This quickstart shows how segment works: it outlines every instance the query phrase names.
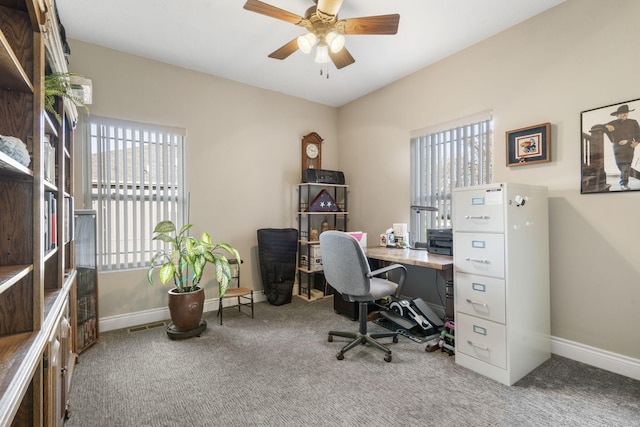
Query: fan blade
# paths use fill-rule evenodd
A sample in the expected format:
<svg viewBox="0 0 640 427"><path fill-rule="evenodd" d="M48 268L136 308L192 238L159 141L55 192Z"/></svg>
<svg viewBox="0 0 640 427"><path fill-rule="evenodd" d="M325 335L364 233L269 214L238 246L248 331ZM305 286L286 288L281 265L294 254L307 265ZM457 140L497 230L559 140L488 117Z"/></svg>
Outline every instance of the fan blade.
<svg viewBox="0 0 640 427"><path fill-rule="evenodd" d="M244 9L261 14L278 19L295 24L297 24L304 19L300 16L295 14L260 1L258 0L247 0L244 6Z"/></svg>
<svg viewBox="0 0 640 427"><path fill-rule="evenodd" d="M337 69L343 68L355 62L355 60L346 48L347 47L343 47L338 53L334 53L329 50L329 55Z"/></svg>
<svg viewBox="0 0 640 427"><path fill-rule="evenodd" d="M344 0L317 0L317 10L327 15L333 16L337 16L339 10Z"/></svg>
<svg viewBox="0 0 640 427"><path fill-rule="evenodd" d="M267 56L271 58L283 60L295 52L298 48L297 37L281 47Z"/></svg>
<svg viewBox="0 0 640 427"><path fill-rule="evenodd" d="M373 16L347 19L338 23L339 24L344 22L344 33L348 35L361 34L359 35L376 34L396 34L398 28L400 16L399 14L391 14L387 15Z"/></svg>

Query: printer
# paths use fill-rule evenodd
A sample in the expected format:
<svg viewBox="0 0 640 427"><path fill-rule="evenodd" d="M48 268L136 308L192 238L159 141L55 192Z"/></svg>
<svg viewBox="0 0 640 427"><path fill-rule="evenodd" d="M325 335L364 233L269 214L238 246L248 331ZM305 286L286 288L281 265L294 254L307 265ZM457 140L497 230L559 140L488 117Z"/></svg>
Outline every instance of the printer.
<svg viewBox="0 0 640 427"><path fill-rule="evenodd" d="M430 253L453 256L453 237L451 228L446 228L444 229L427 229L427 251Z"/></svg>

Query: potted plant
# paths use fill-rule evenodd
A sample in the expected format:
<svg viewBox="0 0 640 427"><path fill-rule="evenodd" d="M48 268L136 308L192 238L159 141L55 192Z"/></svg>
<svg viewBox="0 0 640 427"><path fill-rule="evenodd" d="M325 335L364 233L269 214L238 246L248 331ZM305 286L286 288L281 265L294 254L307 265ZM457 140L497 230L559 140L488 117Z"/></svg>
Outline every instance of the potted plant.
<svg viewBox="0 0 640 427"><path fill-rule="evenodd" d="M148 282L153 285L153 275L155 268L159 267L159 279L164 285L172 279L175 287L169 290L169 307L172 323L169 330L184 334L194 330L199 333L206 328L206 322L201 319L204 305L204 289L199 286L206 264L210 263L215 265L215 277L218 283L219 297L222 298L232 277L232 271L228 258L224 255L224 251L233 256L240 264L240 256L237 250L226 243L212 243L211 237L208 233L204 232L199 240L189 235L188 231L194 225L190 224L184 225L178 230L175 224L169 220L160 221L155 227L153 239L167 243L151 259L147 274Z"/></svg>
<svg viewBox="0 0 640 427"><path fill-rule="evenodd" d="M67 72L63 73L56 72L45 75L44 86L45 110L50 113L55 117L59 124L61 123L61 118L54 105L56 97L66 98L73 102L75 105L83 107L88 114L89 110L87 106L80 97L75 95L73 91L74 86L71 82L71 77L83 77L79 74Z"/></svg>

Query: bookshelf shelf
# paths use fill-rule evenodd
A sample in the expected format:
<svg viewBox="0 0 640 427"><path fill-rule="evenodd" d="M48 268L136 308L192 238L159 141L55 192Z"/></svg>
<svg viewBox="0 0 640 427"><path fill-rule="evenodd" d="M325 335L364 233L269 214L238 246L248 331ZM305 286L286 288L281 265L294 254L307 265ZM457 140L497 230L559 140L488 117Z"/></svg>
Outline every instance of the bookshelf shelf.
<svg viewBox="0 0 640 427"><path fill-rule="evenodd" d="M26 277L29 273L33 271L33 265L8 265L6 266L0 266L0 295L6 289L10 288L20 280Z"/></svg>

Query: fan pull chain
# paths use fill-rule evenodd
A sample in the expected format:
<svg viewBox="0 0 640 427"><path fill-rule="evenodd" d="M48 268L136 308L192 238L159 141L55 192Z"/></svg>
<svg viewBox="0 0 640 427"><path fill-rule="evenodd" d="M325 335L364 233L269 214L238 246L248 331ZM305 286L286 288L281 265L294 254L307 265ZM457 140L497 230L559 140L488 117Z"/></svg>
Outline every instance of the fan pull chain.
<svg viewBox="0 0 640 427"><path fill-rule="evenodd" d="M326 78L329 79L330 75L329 77L328 65L327 63L326 68ZM320 72L320 76L324 75L323 74L323 70L321 65Z"/></svg>

